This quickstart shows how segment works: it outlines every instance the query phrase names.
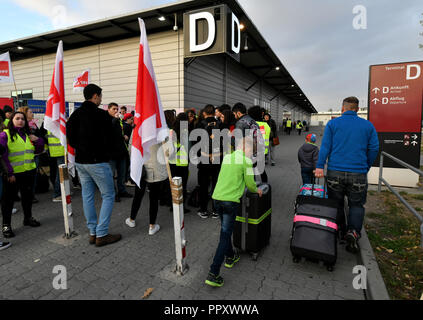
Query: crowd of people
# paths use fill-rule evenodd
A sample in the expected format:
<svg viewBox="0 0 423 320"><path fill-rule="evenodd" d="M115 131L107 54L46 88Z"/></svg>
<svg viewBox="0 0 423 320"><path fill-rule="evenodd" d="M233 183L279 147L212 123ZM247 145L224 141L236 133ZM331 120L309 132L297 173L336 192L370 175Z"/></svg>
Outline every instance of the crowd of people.
<svg viewBox="0 0 423 320"><path fill-rule="evenodd" d="M170 133L165 145L165 152L160 152L161 144L151 146L150 157L144 165L140 181L131 181L129 171L134 115L116 103L109 103L107 112L99 107L102 102L102 89L93 83L84 88L85 101L70 117L67 123L67 137L69 145L75 149L77 175L73 181L73 185L82 189L83 209L89 232L88 243L100 247L121 241L122 235L109 233L109 226L114 204L124 198L132 198L131 213L124 223L131 228L136 227L136 220L145 192L149 192L149 235L153 236L161 229L156 220L160 204L172 207L172 203L167 164L168 160L172 176L181 177L185 201L197 191L199 209L197 213L201 219L212 218L221 220L221 234L218 247L206 283L218 287L223 285L223 279L218 273L224 261L227 268L232 268L239 260L239 256L232 248L231 238L241 197L246 187L261 196L260 183L268 183L265 164L275 165L273 150L278 135L276 121L260 106L247 107L239 102L232 107L226 104L219 107L208 105L198 112L191 110L177 114L174 110L165 110L165 117ZM303 184L314 183L314 177L324 177L324 165L329 160L327 177L329 197L342 201L348 195L350 210L346 237L351 251L356 252L363 222L367 188L367 173L377 155L379 146L376 132L370 122L357 118L358 100L353 97L343 101L343 117L331 121L326 128L320 153L316 134L307 134L305 143L298 152ZM46 156L50 165L50 181L54 185L52 201L57 202L61 200L58 166L65 162L65 150L58 139L42 126L38 127L29 108L24 106L15 111L7 105L0 113L0 168L2 175L0 181L1 207L3 219L2 232L5 238L15 237L11 224L15 201L21 201L24 216L23 225L36 228L42 224L32 216L32 204L38 202L35 195L40 164ZM189 192L187 188L191 163L197 166L197 188ZM289 118L282 124L288 135L294 126L300 132L308 125L298 120L294 125ZM96 210L94 196L97 189L101 192L102 203L99 215ZM0 250L10 246L10 242L0 242ZM127 185L136 187L133 195L127 191ZM184 204L185 213L191 212Z"/></svg>

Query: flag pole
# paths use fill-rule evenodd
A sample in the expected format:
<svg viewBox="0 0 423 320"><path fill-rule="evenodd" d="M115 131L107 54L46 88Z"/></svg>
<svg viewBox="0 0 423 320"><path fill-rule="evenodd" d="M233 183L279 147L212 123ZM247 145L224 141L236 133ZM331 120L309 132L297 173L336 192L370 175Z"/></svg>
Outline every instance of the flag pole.
<svg viewBox="0 0 423 320"><path fill-rule="evenodd" d="M20 106L19 96L18 92L15 79L14 80L14 84L16 95L18 105L18 109Z"/></svg>

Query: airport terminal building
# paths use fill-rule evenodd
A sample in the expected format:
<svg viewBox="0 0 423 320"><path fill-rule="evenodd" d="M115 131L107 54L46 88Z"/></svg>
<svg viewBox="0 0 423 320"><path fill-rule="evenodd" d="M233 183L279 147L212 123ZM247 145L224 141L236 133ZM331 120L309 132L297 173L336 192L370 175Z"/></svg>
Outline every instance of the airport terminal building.
<svg viewBox="0 0 423 320"><path fill-rule="evenodd" d="M119 16L0 44L0 53L10 51L16 87L12 84L0 84L0 98L13 98L18 96L21 104L29 105L35 113L43 114L51 83L58 42L62 39L64 48L65 92L70 111L84 101L82 93L73 93L73 80L85 70L90 70L91 82L103 87L103 104L114 102L134 108L137 79L140 31L137 17L145 21L155 71L164 108L182 111L190 108L201 109L207 104L218 106L226 103L230 105L241 102L247 106L260 105L268 110L274 119L281 123L283 118L288 116L295 120L305 120L310 122L311 114L317 112L312 104L236 0L213 1L209 0L181 1L176 3L126 15Z"/></svg>

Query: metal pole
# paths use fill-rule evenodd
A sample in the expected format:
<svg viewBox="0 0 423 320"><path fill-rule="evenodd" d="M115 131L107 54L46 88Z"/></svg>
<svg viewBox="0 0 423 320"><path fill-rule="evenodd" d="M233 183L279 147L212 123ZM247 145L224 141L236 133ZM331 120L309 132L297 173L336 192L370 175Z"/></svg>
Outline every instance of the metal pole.
<svg viewBox="0 0 423 320"><path fill-rule="evenodd" d="M380 158L379 174L378 187L378 193L381 193L382 182L383 172L384 158L383 153L381 153Z"/></svg>
<svg viewBox="0 0 423 320"><path fill-rule="evenodd" d="M73 215L71 202L70 187L68 169L67 165L60 165L59 168L60 179L61 189L62 201L63 213L65 229L65 236L68 240L77 234L74 231L73 219Z"/></svg>
<svg viewBox="0 0 423 320"><path fill-rule="evenodd" d="M176 263L175 271L179 276L183 276L187 272L189 268L186 262L186 244L184 228L184 222L183 193L182 178L177 177L172 180L172 192L173 208L175 239Z"/></svg>
<svg viewBox="0 0 423 320"><path fill-rule="evenodd" d="M423 224L422 222L420 230L421 234L421 248L423 248Z"/></svg>

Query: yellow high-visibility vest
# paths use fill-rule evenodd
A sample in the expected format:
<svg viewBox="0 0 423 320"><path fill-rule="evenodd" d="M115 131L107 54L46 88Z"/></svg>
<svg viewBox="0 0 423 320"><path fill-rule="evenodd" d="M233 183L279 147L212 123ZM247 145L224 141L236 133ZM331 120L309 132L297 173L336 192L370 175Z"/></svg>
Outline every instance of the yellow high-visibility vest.
<svg viewBox="0 0 423 320"><path fill-rule="evenodd" d="M175 165L179 167L188 167L189 163L188 154L185 147L178 142L176 140L176 136L173 141L174 150L175 150L174 154L169 156L169 163ZM174 130L170 130L170 137L172 141L172 135L176 134Z"/></svg>
<svg viewBox="0 0 423 320"><path fill-rule="evenodd" d="M48 141L48 148L50 156L51 157L61 157L65 155L65 149L62 145L60 141L60 139L56 138L49 130L47 135Z"/></svg>
<svg viewBox="0 0 423 320"><path fill-rule="evenodd" d="M11 165L14 173L21 173L32 170L36 169L36 165L34 159L35 148L30 140L28 135L26 135L26 141L24 141L18 133L12 142L11 137L9 130L5 128L4 132L7 134L8 140L8 158Z"/></svg>
<svg viewBox="0 0 423 320"><path fill-rule="evenodd" d="M292 121L290 120L288 120L286 124L286 125L287 128L291 128L292 126Z"/></svg>
<svg viewBox="0 0 423 320"><path fill-rule="evenodd" d="M271 129L269 125L265 122L257 122L258 126L259 124L260 130L261 132L265 141L265 154L267 155L269 151L270 141Z"/></svg>

